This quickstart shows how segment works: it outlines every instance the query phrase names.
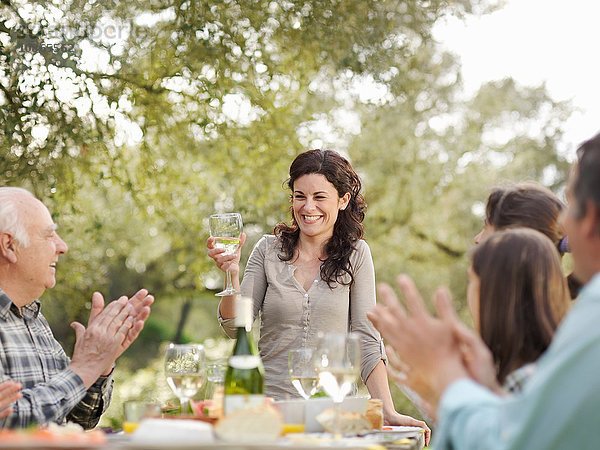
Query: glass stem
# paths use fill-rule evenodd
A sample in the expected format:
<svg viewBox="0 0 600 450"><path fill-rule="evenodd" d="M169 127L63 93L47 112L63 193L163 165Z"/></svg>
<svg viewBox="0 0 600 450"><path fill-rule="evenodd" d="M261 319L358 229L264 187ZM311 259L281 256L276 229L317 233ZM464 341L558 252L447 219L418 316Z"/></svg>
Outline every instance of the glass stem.
<svg viewBox="0 0 600 450"><path fill-rule="evenodd" d="M340 427L341 422L340 422L342 409L341 408L341 402L334 402L334 413L335 411L334 420L334 439L337 440L341 439L342 435Z"/></svg>
<svg viewBox="0 0 600 450"><path fill-rule="evenodd" d="M181 411L181 415L188 415L190 412L190 406L189 399L184 397L185 398L180 398Z"/></svg>
<svg viewBox="0 0 600 450"><path fill-rule="evenodd" d="M233 289L230 271L228 269L226 272L226 285L225 290L229 292L233 291Z"/></svg>
<svg viewBox="0 0 600 450"><path fill-rule="evenodd" d="M214 395L215 389L215 384L214 382L209 380L209 382L207 385L206 391L205 394L205 399L212 399Z"/></svg>

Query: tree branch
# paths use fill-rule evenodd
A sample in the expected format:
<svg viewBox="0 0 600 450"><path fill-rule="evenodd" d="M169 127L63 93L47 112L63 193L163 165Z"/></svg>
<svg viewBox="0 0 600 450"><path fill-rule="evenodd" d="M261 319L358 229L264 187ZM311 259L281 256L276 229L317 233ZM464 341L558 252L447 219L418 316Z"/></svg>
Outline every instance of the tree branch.
<svg viewBox="0 0 600 450"><path fill-rule="evenodd" d="M427 235L421 231L416 229L413 225L409 226L409 230L417 237L432 244L441 251L448 256L454 258L459 258L463 256L464 252L459 250L454 249L446 244L435 239Z"/></svg>
<svg viewBox="0 0 600 450"><path fill-rule="evenodd" d="M98 81L106 78L111 79L117 80L134 86L145 90L150 93L157 94L163 93L169 90L163 87L157 88L152 85L140 83L139 81L132 79L116 74L108 74L104 73L90 72L77 68L73 68L74 72L78 75L82 76L86 76L90 78L95 81Z"/></svg>

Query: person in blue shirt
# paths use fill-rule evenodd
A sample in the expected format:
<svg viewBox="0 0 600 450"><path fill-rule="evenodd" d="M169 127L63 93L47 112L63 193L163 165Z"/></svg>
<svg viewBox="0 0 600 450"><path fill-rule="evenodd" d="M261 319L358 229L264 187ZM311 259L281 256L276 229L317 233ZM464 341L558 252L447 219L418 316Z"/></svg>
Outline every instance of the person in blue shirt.
<svg viewBox="0 0 600 450"><path fill-rule="evenodd" d="M567 192L568 206L562 219L574 260L574 274L585 284L578 300L559 327L548 350L538 361L538 369L519 394L508 397L498 396L477 382L478 372L490 369L489 351L475 333L467 331L457 318L448 292L444 287L437 290L435 297L438 316L434 317L427 310L416 287L410 278L404 275L399 276L398 283L405 297L405 306L399 303L391 286L381 285L379 291L382 302L368 316L401 360L403 372L418 372L421 383L412 387L437 411L438 423L433 443L434 449L479 450L512 449L516 450L595 449L600 447L600 299L600 134L580 145L577 162L571 173ZM463 358L465 346L485 356L475 365ZM481 361L487 361L488 367L482 367Z"/></svg>

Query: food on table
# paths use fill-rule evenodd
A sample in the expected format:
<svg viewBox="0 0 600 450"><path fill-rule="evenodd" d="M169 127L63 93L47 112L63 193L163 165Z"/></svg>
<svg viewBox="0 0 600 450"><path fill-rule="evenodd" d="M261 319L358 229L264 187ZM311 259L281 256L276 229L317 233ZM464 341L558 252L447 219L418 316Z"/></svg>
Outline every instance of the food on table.
<svg viewBox="0 0 600 450"><path fill-rule="evenodd" d="M259 406L237 410L227 415L216 424L214 429L217 437L221 440L229 442L260 442L262 443L275 441L281 433L283 425L283 418L278 410L268 403L265 403Z"/></svg>
<svg viewBox="0 0 600 450"><path fill-rule="evenodd" d="M168 401L167 403L161 406L161 414L164 416L173 416L178 415L181 413L180 406L171 401Z"/></svg>
<svg viewBox="0 0 600 450"><path fill-rule="evenodd" d="M196 402L192 401L192 408L195 416L202 418L208 418L219 419L223 417L223 407L222 402L216 401L212 399L205 400Z"/></svg>
<svg viewBox="0 0 600 450"><path fill-rule="evenodd" d="M367 408L364 416L371 424L372 429L379 430L383 428L384 419L383 418L383 404L382 400L378 399L369 399L367 404Z"/></svg>
<svg viewBox="0 0 600 450"><path fill-rule="evenodd" d="M338 411L334 408L328 408L316 416L316 420L323 426L324 430L331 433L338 432L344 435L355 435L367 432L372 429L371 423L364 415L357 412L342 411ZM339 414L339 418L335 416Z"/></svg>
<svg viewBox="0 0 600 450"><path fill-rule="evenodd" d="M283 435L295 433L304 433L305 431L305 425L300 423L284 423L282 429L282 433Z"/></svg>
<svg viewBox="0 0 600 450"><path fill-rule="evenodd" d="M129 422L125 421L122 425L123 431L126 433L132 433L138 428L139 424L138 422Z"/></svg>
<svg viewBox="0 0 600 450"><path fill-rule="evenodd" d="M79 425L72 423L61 425L51 423L47 426L43 427L33 427L13 430L5 429L0 429L0 441L4 444L11 443L27 444L52 443L59 443L70 444L75 443L87 446L102 445L106 443L106 437L103 431L99 430L86 431Z"/></svg>

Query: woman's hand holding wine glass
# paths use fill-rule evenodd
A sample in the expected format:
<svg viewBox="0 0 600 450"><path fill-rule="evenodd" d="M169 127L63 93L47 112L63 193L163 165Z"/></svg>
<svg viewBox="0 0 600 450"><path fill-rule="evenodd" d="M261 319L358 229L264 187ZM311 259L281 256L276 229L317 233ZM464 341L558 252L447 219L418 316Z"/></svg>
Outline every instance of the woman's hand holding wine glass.
<svg viewBox="0 0 600 450"><path fill-rule="evenodd" d="M207 244L209 256L214 259L218 266L220 268L226 272L226 286L224 290L216 294L218 296L231 296L240 293L232 286L231 273L234 263L237 269L235 273L239 273L239 261L240 255L238 250L245 241L245 236L242 232L243 228L242 218L239 213L227 213L223 214L214 214L209 217L210 237Z"/></svg>

